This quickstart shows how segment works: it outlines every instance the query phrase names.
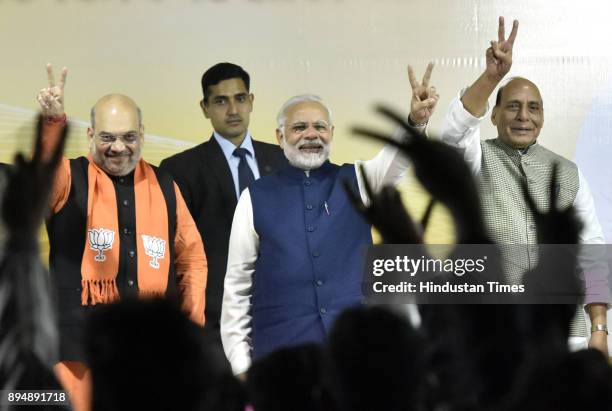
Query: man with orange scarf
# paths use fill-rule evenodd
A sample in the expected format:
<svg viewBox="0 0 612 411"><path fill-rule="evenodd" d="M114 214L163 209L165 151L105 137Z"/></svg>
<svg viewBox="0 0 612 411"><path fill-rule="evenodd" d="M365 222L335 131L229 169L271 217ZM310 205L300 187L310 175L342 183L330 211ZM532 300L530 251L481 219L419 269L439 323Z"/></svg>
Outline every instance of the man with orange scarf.
<svg viewBox="0 0 612 411"><path fill-rule="evenodd" d="M83 352L81 338L85 316L98 304L109 303L119 298L177 295L184 310L196 323L203 325L207 268L202 240L178 188L170 176L145 162L140 156L144 135L140 109L130 97L111 93L101 98L91 110L91 127L87 130L90 146L90 155L70 160L63 158L59 166L50 200L51 214L47 223L50 246L50 271L58 293L60 341L60 361L56 367L56 373L69 394L75 410L89 410L90 379ZM67 69L63 68L59 84L55 85L52 67L47 65L49 86L41 90L37 96L45 121L46 146L51 148L58 129L65 127L64 91Z"/></svg>

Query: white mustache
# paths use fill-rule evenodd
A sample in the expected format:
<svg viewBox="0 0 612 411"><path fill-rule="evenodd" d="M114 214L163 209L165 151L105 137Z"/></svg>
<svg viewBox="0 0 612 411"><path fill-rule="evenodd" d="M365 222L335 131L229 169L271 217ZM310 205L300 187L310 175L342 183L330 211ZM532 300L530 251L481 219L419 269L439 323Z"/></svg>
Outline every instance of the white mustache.
<svg viewBox="0 0 612 411"><path fill-rule="evenodd" d="M296 144L296 148L300 149L301 148L309 148L326 147L326 144L324 143L319 139L312 141L301 141Z"/></svg>

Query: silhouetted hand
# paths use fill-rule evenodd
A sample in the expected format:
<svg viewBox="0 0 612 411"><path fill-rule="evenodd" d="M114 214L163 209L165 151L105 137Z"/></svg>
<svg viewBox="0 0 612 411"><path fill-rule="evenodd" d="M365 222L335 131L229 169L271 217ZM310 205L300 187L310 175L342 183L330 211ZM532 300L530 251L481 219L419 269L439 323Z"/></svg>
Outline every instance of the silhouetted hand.
<svg viewBox="0 0 612 411"><path fill-rule="evenodd" d="M537 229L538 244L544 244L539 249L539 259L538 264L535 268L524 275L524 282L528 292L538 296L539 301L546 299L552 303L578 304L582 300L583 292L582 285L577 275L578 249L578 235L582 226L577 218L574 210L571 206L564 210L558 208L558 188L557 179L558 163L554 163L549 188L549 210L545 212L540 211L537 207L533 198L528 191L526 181L522 182L523 192L525 200L534 217ZM563 249L559 246L546 248L546 244L564 244Z"/></svg>
<svg viewBox="0 0 612 411"><path fill-rule="evenodd" d="M433 197L449 208L456 222L459 242L464 243L490 243L485 233L481 210L480 199L474 178L468 166L461 155L453 148L439 141L428 139L417 133L397 114L385 107L379 106L377 111L401 127L405 133L404 141L396 141L387 135L363 128L353 128L354 133L377 139L389 144L397 146L412 162L417 179Z"/></svg>
<svg viewBox="0 0 612 411"><path fill-rule="evenodd" d="M526 203L533 214L537 229L539 244L574 244L578 243L578 238L582 225L576 216L574 208L571 206L564 210L559 209L557 203L559 186L557 173L558 169L558 163L553 163L552 176L549 188L549 199L550 209L546 212L541 212L537 207L533 198L529 193L525 181L522 182L523 192Z"/></svg>
<svg viewBox="0 0 612 411"><path fill-rule="evenodd" d="M423 233L429 219L433 205L433 200L430 202L419 228L414 222L405 209L399 193L394 187L388 186L383 187L378 193L374 193L369 183L364 168L360 165L360 171L363 177L364 188L370 203L366 206L362 201L359 193L355 193L347 181L345 184L345 189L350 199L359 212L379 231L385 243L390 244L414 244L423 243Z"/></svg>
<svg viewBox="0 0 612 411"><path fill-rule="evenodd" d="M45 130L45 120L41 114L38 119L33 155L29 161L21 152L14 157L14 165L8 172L8 177L2 207L2 216L9 232L9 236L13 238L27 238L32 237L36 240L37 231L42 221L48 205L48 197L51 190L56 169L62 156L68 131L68 125L61 128L57 127ZM45 133L55 132L60 133L59 139L54 136L45 136L57 142L51 153L43 156L43 134Z"/></svg>

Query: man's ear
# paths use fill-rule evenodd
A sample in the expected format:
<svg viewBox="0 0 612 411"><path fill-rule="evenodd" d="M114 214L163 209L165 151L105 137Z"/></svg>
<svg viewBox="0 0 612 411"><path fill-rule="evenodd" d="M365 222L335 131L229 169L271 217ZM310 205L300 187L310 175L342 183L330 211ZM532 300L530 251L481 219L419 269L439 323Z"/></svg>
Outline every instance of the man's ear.
<svg viewBox="0 0 612 411"><path fill-rule="evenodd" d="M92 128L90 127L88 127L87 130L87 134L89 142L91 143L91 140L92 142L94 136L94 132Z"/></svg>
<svg viewBox="0 0 612 411"><path fill-rule="evenodd" d="M492 111L491 116L491 121L494 126L497 126L496 115L498 111L498 106L495 106Z"/></svg>
<svg viewBox="0 0 612 411"><path fill-rule="evenodd" d="M276 135L277 141L279 145L282 149L283 146L283 142L282 144L283 139L283 135L281 130L278 127L276 130Z"/></svg>
<svg viewBox="0 0 612 411"><path fill-rule="evenodd" d="M199 104L205 117L205 118L209 119L210 118L208 114L208 109L207 104L206 104L204 99L202 99Z"/></svg>

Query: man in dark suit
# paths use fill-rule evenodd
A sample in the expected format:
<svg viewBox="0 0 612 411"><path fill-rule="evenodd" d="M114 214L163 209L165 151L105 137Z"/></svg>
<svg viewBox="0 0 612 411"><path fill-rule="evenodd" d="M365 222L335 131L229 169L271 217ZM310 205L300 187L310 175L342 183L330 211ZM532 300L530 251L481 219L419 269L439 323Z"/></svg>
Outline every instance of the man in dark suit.
<svg viewBox="0 0 612 411"><path fill-rule="evenodd" d="M207 327L218 332L227 260L229 237L235 207L241 192L251 181L273 172L286 164L286 160L281 149L276 145L254 141L248 131L249 119L253 106L254 95L250 91L250 78L248 73L239 66L229 63L219 63L206 71L201 79L203 98L200 104L205 117L210 120L214 130L213 135L208 141L161 161L160 167L172 174L180 189L204 241L209 273L206 294L206 313Z"/></svg>

